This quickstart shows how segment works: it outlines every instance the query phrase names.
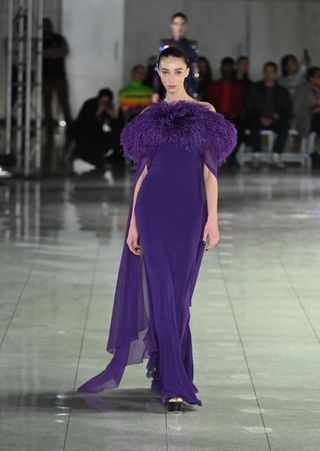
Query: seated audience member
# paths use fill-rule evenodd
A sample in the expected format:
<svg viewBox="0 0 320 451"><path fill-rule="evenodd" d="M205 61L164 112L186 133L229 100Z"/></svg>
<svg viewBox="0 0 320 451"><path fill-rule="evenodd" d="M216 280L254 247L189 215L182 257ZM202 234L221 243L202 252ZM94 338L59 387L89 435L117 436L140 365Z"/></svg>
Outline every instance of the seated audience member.
<svg viewBox="0 0 320 451"><path fill-rule="evenodd" d="M146 72L146 76L144 82L145 85L150 87L153 88L154 78L155 67L157 63L157 55L152 55L147 58Z"/></svg>
<svg viewBox="0 0 320 451"><path fill-rule="evenodd" d="M131 79L130 83L119 91L119 98L120 112L123 125L125 125L130 119L152 103L152 99L153 89L145 84L146 74L147 74L146 70L144 66L139 64L132 68L131 75Z"/></svg>
<svg viewBox="0 0 320 451"><path fill-rule="evenodd" d="M244 87L245 94L245 96L248 91L252 85L252 81L250 80L249 73L249 58L246 56L241 55L238 59L237 59L234 72L234 79Z"/></svg>
<svg viewBox="0 0 320 451"><path fill-rule="evenodd" d="M284 87L288 89L292 100L296 91L300 86L306 82L306 76L307 70L310 65L311 61L309 56L306 50L301 65L295 56L290 54L284 56L281 61L281 65L282 75L279 79L279 84Z"/></svg>
<svg viewBox="0 0 320 451"><path fill-rule="evenodd" d="M119 148L120 129L118 123L117 114L114 107L113 100L113 94L110 89L106 88L99 91L97 96L89 99L85 101L74 124L72 134L75 141L75 146L74 155L76 158L73 163L74 171L78 173L84 172L96 168L100 169L103 168L106 158L113 154L116 148Z"/></svg>
<svg viewBox="0 0 320 451"><path fill-rule="evenodd" d="M298 88L295 94L293 104L293 108L296 124L296 128L300 135L304 137L313 131L320 135L320 67L314 66L308 69L306 77L307 82Z"/></svg>
<svg viewBox="0 0 320 451"><path fill-rule="evenodd" d="M244 104L246 103L246 99L249 91L253 84L249 76L249 58L243 55L237 58L234 74L234 79L243 86L244 92ZM249 128L249 123L248 118L246 112L244 112L242 128L243 132L243 136L241 136L242 140L246 142L246 144L250 144L250 135L249 137L244 134L245 129Z"/></svg>
<svg viewBox="0 0 320 451"><path fill-rule="evenodd" d="M237 166L236 157L236 151L240 144L243 140L244 134L244 89L241 84L234 80L234 61L231 57L222 58L221 65L221 79L208 83L205 98L215 107L216 111L222 114L234 123L238 132L238 141L236 149L229 157L227 162L228 166Z"/></svg>
<svg viewBox="0 0 320 451"><path fill-rule="evenodd" d="M212 82L213 78L211 66L209 61L206 57L202 56L200 56L198 60L199 75L198 94L198 100L207 101L208 101L206 98L207 88L210 82Z"/></svg>
<svg viewBox="0 0 320 451"><path fill-rule="evenodd" d="M250 120L251 141L254 155L253 166L258 166L258 154L261 150L261 143L260 130L267 129L273 130L276 134L272 155L272 161L275 166L279 168L285 168L284 164L280 159L280 154L282 153L286 143L289 127L289 121L292 115L292 105L289 92L287 89L279 85L277 81L278 75L278 67L276 63L272 62L268 62L264 64L263 70L264 80L254 83L248 94L246 101L246 111Z"/></svg>

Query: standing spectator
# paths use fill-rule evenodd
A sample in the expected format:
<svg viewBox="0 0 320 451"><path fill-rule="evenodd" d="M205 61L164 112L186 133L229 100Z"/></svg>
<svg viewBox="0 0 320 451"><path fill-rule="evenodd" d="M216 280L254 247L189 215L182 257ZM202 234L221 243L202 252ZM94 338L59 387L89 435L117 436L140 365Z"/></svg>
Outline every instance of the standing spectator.
<svg viewBox="0 0 320 451"><path fill-rule="evenodd" d="M288 89L290 93L292 100L296 91L300 86L306 82L306 76L307 70L311 63L311 60L307 51L305 50L303 59L301 65L295 56L291 54L286 55L282 58L281 63L282 76L279 80L279 84Z"/></svg>
<svg viewBox="0 0 320 451"><path fill-rule="evenodd" d="M292 115L292 106L289 91L285 88L279 85L277 81L278 77L278 67L276 63L272 62L266 62L263 68L264 79L254 84L250 90L246 102L246 110L250 120L251 140L254 155L253 166L258 166L258 157L261 147L260 130L267 129L273 130L276 134L272 156L272 161L275 166L279 168L285 168L284 164L280 159L280 155L283 151L287 138L289 127L289 120Z"/></svg>
<svg viewBox="0 0 320 451"><path fill-rule="evenodd" d="M159 53L165 48L171 46L178 47L188 56L190 63L190 72L185 81L186 90L189 95L194 97L198 97L198 78L199 74L198 63L198 50L196 41L193 41L186 38L186 35L188 19L184 13L180 12L174 14L171 18L170 24L172 32L172 38L168 39L161 39L159 46ZM155 73L154 80L154 86L153 103L157 102L165 96L165 92L158 73Z"/></svg>
<svg viewBox="0 0 320 451"><path fill-rule="evenodd" d="M239 146L244 138L244 88L240 83L234 80L234 61L231 57L222 58L221 65L221 77L219 80L210 82L207 87L205 99L215 107L216 111L224 115L226 119L231 120L236 126L238 134L238 140L237 145L234 151L228 158L228 166L238 166L236 159L236 153Z"/></svg>
<svg viewBox="0 0 320 451"><path fill-rule="evenodd" d="M198 96L198 99L203 101L207 101L207 99L205 98L208 85L213 79L212 71L211 66L209 61L206 57L202 56L200 56L198 60L199 74Z"/></svg>
<svg viewBox="0 0 320 451"><path fill-rule="evenodd" d="M69 127L71 123L71 116L68 95L68 87L65 68L65 57L69 52L67 42L63 36L54 32L53 25L50 18L43 18L43 90L44 108L45 122L49 133L52 132L54 125L54 121L52 113L52 102L53 94L56 93L59 104L62 109L67 126Z"/></svg>
<svg viewBox="0 0 320 451"><path fill-rule="evenodd" d="M293 109L296 122L296 127L301 136L305 137L311 132L313 131L320 135L320 67L314 66L308 69L306 78L307 82L298 88L294 96Z"/></svg>

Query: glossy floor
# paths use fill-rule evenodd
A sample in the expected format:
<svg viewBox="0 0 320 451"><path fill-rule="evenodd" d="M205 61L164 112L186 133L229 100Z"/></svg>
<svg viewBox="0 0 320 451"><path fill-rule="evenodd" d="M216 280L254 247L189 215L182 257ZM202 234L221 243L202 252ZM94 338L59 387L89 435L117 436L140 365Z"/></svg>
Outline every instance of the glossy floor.
<svg viewBox="0 0 320 451"><path fill-rule="evenodd" d="M1 180L1 334L0 369L1 451L89 451L122 450L307 451L320 450L320 174L309 175L297 169L289 169L285 174L276 172L221 174L219 181L219 206L220 242L214 250L205 253L191 308L191 322L195 367L195 383L204 406L187 408L182 415L166 414L158 398L150 392L144 364L128 366L119 389L89 396L72 393L75 388L105 367L111 357L105 350L114 292L133 174L127 168L123 175L110 172L104 180L87 177L75 178L51 178L39 181Z"/></svg>

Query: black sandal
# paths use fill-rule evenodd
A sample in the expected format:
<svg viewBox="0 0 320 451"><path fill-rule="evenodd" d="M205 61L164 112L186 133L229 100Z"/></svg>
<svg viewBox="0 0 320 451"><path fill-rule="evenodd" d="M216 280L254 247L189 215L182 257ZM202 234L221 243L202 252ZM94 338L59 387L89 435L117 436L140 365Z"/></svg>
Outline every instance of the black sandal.
<svg viewBox="0 0 320 451"><path fill-rule="evenodd" d="M171 412L177 413L181 413L183 409L183 401L169 401L169 398L166 403L168 411Z"/></svg>

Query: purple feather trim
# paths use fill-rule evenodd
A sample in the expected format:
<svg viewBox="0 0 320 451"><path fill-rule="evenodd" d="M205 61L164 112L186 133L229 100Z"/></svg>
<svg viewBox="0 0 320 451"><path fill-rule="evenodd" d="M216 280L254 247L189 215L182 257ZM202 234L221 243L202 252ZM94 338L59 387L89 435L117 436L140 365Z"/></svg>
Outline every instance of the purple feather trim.
<svg viewBox="0 0 320 451"><path fill-rule="evenodd" d="M233 123L225 119L222 114L211 111L205 106L192 101L179 100L174 102L161 101L146 108L127 124L121 132L120 142L125 156L137 163L141 157L151 157L158 146L168 142L181 145L186 151L203 153L208 152L219 167L234 149L237 142L237 132Z"/></svg>

